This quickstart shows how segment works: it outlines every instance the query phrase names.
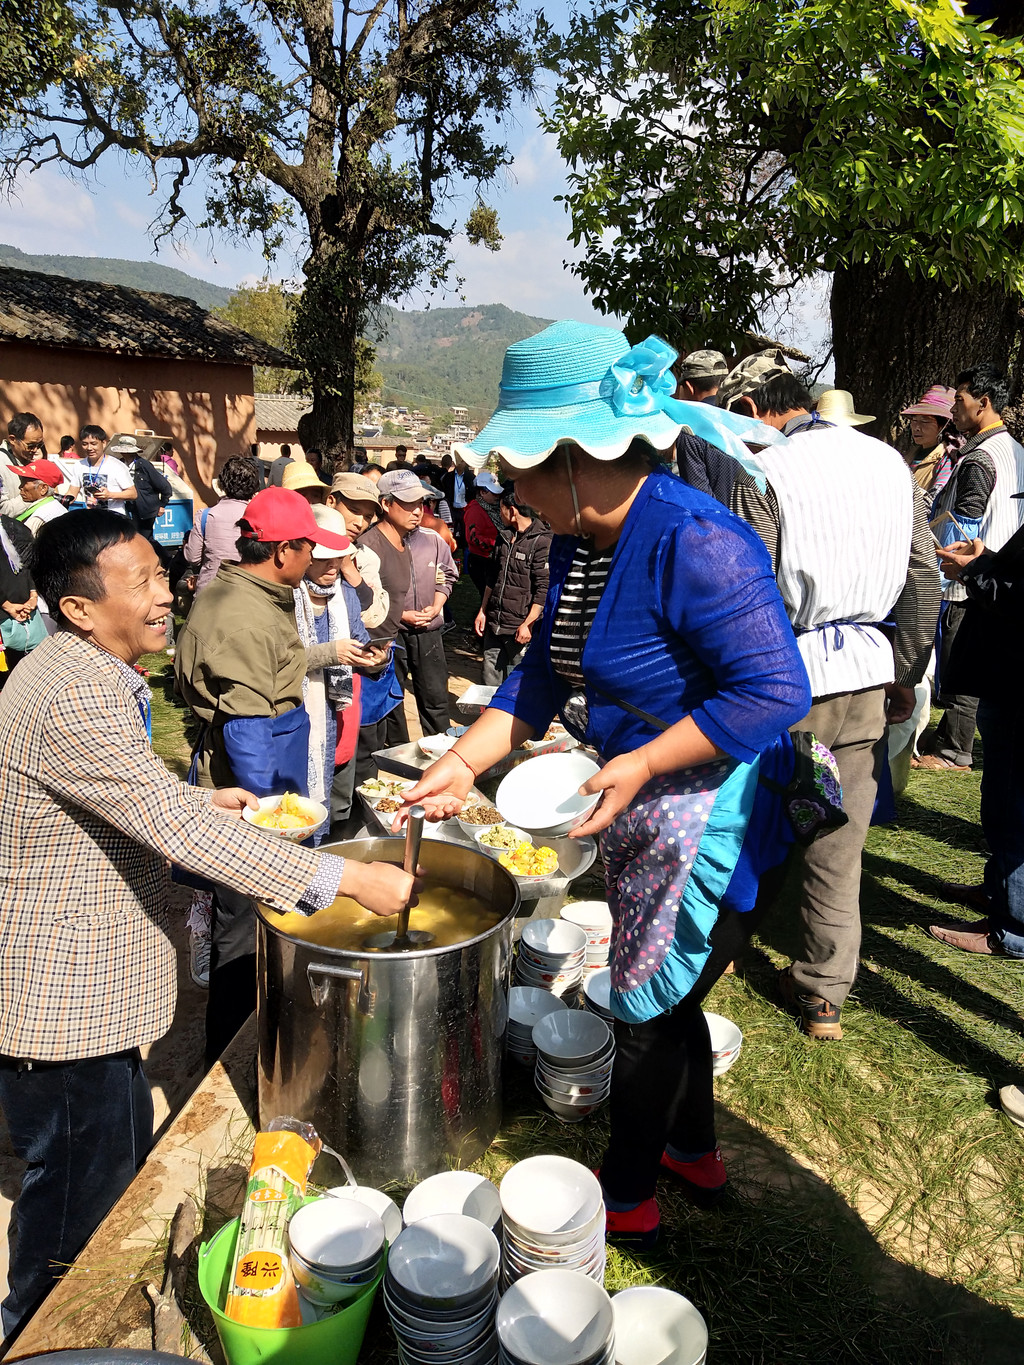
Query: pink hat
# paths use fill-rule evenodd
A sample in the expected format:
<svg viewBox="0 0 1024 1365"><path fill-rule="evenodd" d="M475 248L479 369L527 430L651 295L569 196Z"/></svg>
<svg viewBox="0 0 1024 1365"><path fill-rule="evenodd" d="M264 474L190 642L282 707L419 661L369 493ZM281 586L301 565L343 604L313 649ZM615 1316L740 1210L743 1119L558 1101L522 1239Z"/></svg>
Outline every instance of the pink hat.
<svg viewBox="0 0 1024 1365"><path fill-rule="evenodd" d="M931 386L920 400L915 404L902 411L902 416L923 415L932 416L948 421L952 419L952 404L956 395L954 389L937 384Z"/></svg>

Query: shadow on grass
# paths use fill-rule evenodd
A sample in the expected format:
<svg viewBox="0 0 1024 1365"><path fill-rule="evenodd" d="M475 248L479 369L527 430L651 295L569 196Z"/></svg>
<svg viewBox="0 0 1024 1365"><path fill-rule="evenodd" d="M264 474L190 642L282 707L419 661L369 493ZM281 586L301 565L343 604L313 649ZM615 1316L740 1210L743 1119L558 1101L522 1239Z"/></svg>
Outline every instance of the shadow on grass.
<svg viewBox="0 0 1024 1365"><path fill-rule="evenodd" d="M606 1283L611 1292L640 1283L660 1283L688 1296L706 1317L710 1332L708 1358L717 1364L857 1362L874 1365L880 1362L1009 1365L1024 1358L1024 1322L967 1290L902 1263L882 1250L868 1226L833 1189L742 1118L720 1106L717 1121L730 1175L730 1190L717 1211L697 1211L665 1180L657 1188L663 1228L660 1244L650 1253L610 1252ZM517 1074L506 1087L508 1116L494 1149L493 1179L507 1163L544 1151L559 1151L594 1168L599 1164L606 1136L605 1123L592 1121L571 1128L538 1111L528 1075Z"/></svg>
<svg viewBox="0 0 1024 1365"><path fill-rule="evenodd" d="M902 891L899 886L877 885L875 892L879 902L890 905L895 899L905 904L915 917L921 915L941 916L945 914L958 918L971 918L976 913L956 902L948 902L940 889L949 876L921 870L905 862L899 862L865 850L862 865L864 873L880 884L883 879L897 883L931 899L944 902L952 908L946 912L922 906ZM866 900L862 896L862 908Z"/></svg>
<svg viewBox="0 0 1024 1365"><path fill-rule="evenodd" d="M938 808L926 806L904 794L897 802L898 826L903 829L930 837L965 851L987 854L987 846L979 822Z"/></svg>

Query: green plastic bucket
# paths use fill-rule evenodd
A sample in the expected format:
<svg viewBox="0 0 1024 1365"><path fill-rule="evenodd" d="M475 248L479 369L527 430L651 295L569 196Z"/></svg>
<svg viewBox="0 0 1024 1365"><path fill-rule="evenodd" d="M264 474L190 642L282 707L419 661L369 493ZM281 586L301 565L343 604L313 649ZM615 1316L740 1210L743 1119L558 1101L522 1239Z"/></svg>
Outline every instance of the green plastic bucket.
<svg viewBox="0 0 1024 1365"><path fill-rule="evenodd" d="M201 1293L212 1314L228 1365L254 1365L258 1362L272 1361L277 1365L355 1365L361 1348L374 1298L385 1271L386 1257L382 1259L380 1273L362 1295L332 1315L317 1322L292 1328L266 1328L244 1325L226 1316L220 1308L225 1301L240 1221L235 1219L223 1227L210 1242L201 1246L198 1262L198 1277Z"/></svg>

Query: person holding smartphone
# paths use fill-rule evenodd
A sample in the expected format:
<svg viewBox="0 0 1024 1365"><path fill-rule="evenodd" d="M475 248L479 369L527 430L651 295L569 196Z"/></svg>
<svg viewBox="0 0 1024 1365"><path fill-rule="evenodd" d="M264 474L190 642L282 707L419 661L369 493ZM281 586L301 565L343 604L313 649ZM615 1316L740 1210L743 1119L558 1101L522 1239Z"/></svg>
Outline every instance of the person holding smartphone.
<svg viewBox="0 0 1024 1365"><path fill-rule="evenodd" d="M308 793L311 799L330 805L333 825L341 824L350 814L354 789L354 753L341 748L342 713L356 709L355 722L348 727L353 735L358 728L359 697L354 685L354 672L377 674L390 658L388 646L373 646L362 618L358 593L345 574L346 563L354 561L355 547L350 543L341 553L327 546L315 545L302 583L294 590L296 623L307 657L307 671L302 683L303 703L310 721L308 772ZM336 509L318 505L312 508L318 527L347 539L345 520ZM327 833L323 829L314 841L320 843Z"/></svg>

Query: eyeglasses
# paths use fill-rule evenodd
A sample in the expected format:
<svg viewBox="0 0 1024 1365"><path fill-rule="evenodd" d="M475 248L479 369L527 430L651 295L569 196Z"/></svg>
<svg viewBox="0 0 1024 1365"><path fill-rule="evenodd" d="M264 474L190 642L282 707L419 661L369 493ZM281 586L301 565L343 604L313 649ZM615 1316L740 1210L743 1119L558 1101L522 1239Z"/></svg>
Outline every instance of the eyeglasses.
<svg viewBox="0 0 1024 1365"><path fill-rule="evenodd" d="M27 451L35 453L40 453L44 451L45 445L43 441L38 441L36 442L22 442L22 443Z"/></svg>

